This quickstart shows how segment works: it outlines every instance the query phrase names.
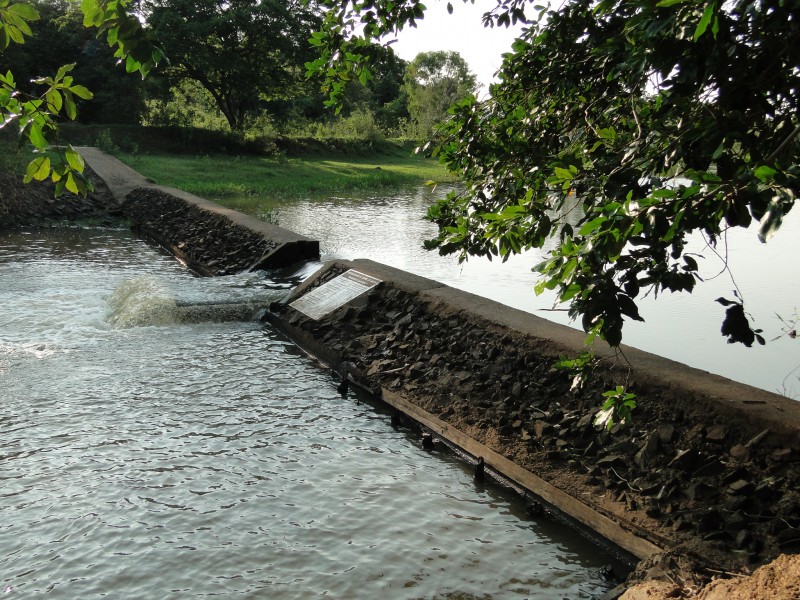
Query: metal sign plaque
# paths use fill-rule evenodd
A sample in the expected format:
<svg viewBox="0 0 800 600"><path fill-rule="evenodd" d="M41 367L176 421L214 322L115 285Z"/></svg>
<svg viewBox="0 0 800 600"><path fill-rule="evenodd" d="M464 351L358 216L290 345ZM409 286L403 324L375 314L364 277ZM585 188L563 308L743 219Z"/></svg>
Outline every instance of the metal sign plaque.
<svg viewBox="0 0 800 600"><path fill-rule="evenodd" d="M313 289L288 305L313 319L317 320L344 305L379 284L380 280L352 269Z"/></svg>

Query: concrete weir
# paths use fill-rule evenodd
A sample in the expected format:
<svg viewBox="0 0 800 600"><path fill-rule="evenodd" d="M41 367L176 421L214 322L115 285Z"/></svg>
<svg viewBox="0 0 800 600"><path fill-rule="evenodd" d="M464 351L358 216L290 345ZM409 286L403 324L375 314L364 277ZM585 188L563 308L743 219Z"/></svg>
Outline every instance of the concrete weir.
<svg viewBox="0 0 800 600"><path fill-rule="evenodd" d="M200 275L208 276L229 274L249 270L284 267L300 261L319 259L319 242L297 234L259 219L224 207L184 191L155 184L117 159L96 148L82 146L79 151L95 174L103 181L121 207L123 214L131 220L136 231L159 244Z"/></svg>
<svg viewBox="0 0 800 600"><path fill-rule="evenodd" d="M584 348L582 332L369 260L330 262L296 289L285 304L273 305L269 319L312 354L398 410L535 495L550 507L657 571L674 572L679 563L654 559L655 555L691 556L695 568L752 568L800 544L795 525L800 514L796 458L800 449L800 403L631 348L622 348L630 365L622 365L608 347L594 350L605 358L584 386L574 387L571 373L552 367L560 356L574 357ZM632 425L606 428L593 425L603 392L622 382L638 397ZM326 295L325 285L351 270L381 281L350 301L338 302L341 285ZM322 310L307 310L315 302L322 304ZM314 293L320 298L311 302L303 299Z"/></svg>
<svg viewBox="0 0 800 600"><path fill-rule="evenodd" d="M273 303L265 318L349 380L398 410L397 420L410 419L486 465L492 471L536 495L533 510L560 515L618 548L622 557L638 561L642 576L685 580L693 574L752 569L786 552L800 552L800 403L633 348L594 347L599 362L583 377L554 365L561 357L574 358L584 349L584 333L436 282L368 260L330 262L295 289L286 302ZM218 275L274 267L319 257L319 243L181 191L157 186L115 159L93 148L80 148L90 167L103 180L136 230L153 239L202 275ZM632 423L607 428L594 423L604 392L618 386L637 396Z"/></svg>

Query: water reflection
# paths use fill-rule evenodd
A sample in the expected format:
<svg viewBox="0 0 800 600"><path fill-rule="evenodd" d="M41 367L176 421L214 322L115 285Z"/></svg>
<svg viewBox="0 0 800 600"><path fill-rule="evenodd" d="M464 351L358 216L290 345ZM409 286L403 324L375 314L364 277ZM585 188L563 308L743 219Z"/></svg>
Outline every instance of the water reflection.
<svg viewBox="0 0 800 600"><path fill-rule="evenodd" d="M759 243L755 230L732 229L716 248L721 257L709 252L702 237L691 239L688 250L705 256L698 260L705 283L699 284L693 294L669 294L641 299L640 312L646 323L628 322L624 329L625 343L741 382L800 398L800 381L797 374L784 378L800 364L800 343L785 336L770 342L781 334L781 324L775 315L791 318L800 307L800 279L796 274L797 241L800 237L800 211L795 210L787 216L779 233L766 244ZM423 250L422 241L436 236L436 227L422 218L431 202L444 193L426 188L383 196L265 201L256 214L276 221L279 225L321 241L324 258L368 258L430 278L573 327L564 311L553 310L554 294L536 297L532 290L536 280L530 268L545 258L547 248L513 257L506 262L472 259L460 266L453 256L445 257ZM729 298L737 285L744 295L747 309L768 342L765 347L744 348L739 344L729 346L719 332L725 309L713 300L721 296ZM735 278L722 270L726 260Z"/></svg>

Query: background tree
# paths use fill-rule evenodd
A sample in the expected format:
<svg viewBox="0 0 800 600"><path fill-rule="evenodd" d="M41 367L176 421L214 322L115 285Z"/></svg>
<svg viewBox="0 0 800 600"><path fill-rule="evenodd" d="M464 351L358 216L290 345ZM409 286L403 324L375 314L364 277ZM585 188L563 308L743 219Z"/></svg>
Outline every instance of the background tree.
<svg viewBox="0 0 800 600"><path fill-rule="evenodd" d="M147 5L147 21L170 60L169 74L178 80L186 78L195 80L210 93L233 130L242 130L248 114L266 102L278 102L296 96L305 84L303 66L310 58L308 39L321 22L313 5L294 0L155 0Z"/></svg>
<svg viewBox="0 0 800 600"><path fill-rule="evenodd" d="M376 45L371 65L371 77L363 83L357 79L348 81L342 103L342 112L346 115L355 110L368 111L373 114L378 125L387 131L398 130L409 117L408 108L408 98L403 85L408 63L396 55L391 47Z"/></svg>
<svg viewBox="0 0 800 600"><path fill-rule="evenodd" d="M55 160L45 153L57 133L56 119L63 116L74 121L77 115L76 98L89 99L93 95L86 87L77 83L72 74L75 63L61 65L52 76L43 76L35 79L36 90L32 92L18 86L17 79L11 69L0 73L0 129L14 125L20 129L20 141L29 141L39 155L28 164L25 180L42 180L49 177L56 183L56 194L66 190L76 193L85 193L90 186L83 174L84 161L72 147L61 150ZM82 0L83 26L96 28L114 50L114 56L125 66L127 73L138 72L144 76L157 64L162 55L144 31L137 16L129 12L130 0ZM0 54L4 54L10 44L22 44L34 34L31 25L40 19L39 11L31 4L26 2L12 3L8 0L0 0Z"/></svg>
<svg viewBox="0 0 800 600"><path fill-rule="evenodd" d="M460 103L431 149L466 180L467 188L434 205L429 214L441 230L429 246L465 258L470 255L507 256L542 245L550 237L559 240L549 259L536 267L543 277L537 289L553 288L590 335L600 335L614 346L620 344L624 319L641 319L635 301L644 291L691 291L699 279L697 258L685 252L686 237L695 231L717 245L727 228L758 224L758 235L764 242L777 231L798 194L800 170L800 2L796 0L664 0L644 3L625 0L574 0L555 10L533 7L534 25L519 38L503 65L500 82L490 88L491 98L480 103L473 98ZM341 90L340 79L367 67L364 49L385 34L413 23L425 13L419 0L368 3L327 0L326 28L314 37L321 56L311 67L325 71L333 103ZM748 321L740 298L728 301L722 330L730 342L763 341ZM505 24L525 19L526 0L503 0L483 18L490 24ZM576 199L583 216L573 227L563 215Z"/></svg>
<svg viewBox="0 0 800 600"><path fill-rule="evenodd" d="M406 69L403 88L408 98L408 111L417 135L422 138L428 138L433 132L435 127L447 118L448 109L457 101L466 98L475 92L477 87L475 75L470 72L467 63L458 52L449 51L420 52Z"/></svg>
<svg viewBox="0 0 800 600"><path fill-rule="evenodd" d="M93 102L85 104L76 119L86 123L137 123L144 107L142 78L128 76L123 65L117 64L113 49L97 38L94 31L83 27L83 15L76 4L65 0L33 0L30 5L38 12L40 17L33 27L31 36L24 45L13 45L0 55L0 72L4 73L13 69L20 91L30 95L36 94L37 86L33 81L57 70L62 64L71 63L77 64L71 73L74 78L94 93Z"/></svg>

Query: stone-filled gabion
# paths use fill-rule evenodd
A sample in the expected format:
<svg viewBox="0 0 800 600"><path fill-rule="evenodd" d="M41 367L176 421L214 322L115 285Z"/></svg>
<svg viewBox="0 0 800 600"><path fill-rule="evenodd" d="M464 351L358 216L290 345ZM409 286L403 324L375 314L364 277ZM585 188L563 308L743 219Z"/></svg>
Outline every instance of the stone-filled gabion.
<svg viewBox="0 0 800 600"><path fill-rule="evenodd" d="M232 222L224 216L203 210L163 191L155 188L138 188L128 194L122 207L124 212L134 223L134 229L153 239L185 261L189 267L204 275L226 275L244 271L257 266L262 259L278 247L277 243Z"/></svg>
<svg viewBox="0 0 800 600"><path fill-rule="evenodd" d="M287 306L274 306L277 316L296 338L304 336L330 350L353 377L378 395L382 387L399 394L605 514L617 519L664 548L679 549L721 569L760 564L784 552L800 551L800 440L779 434L704 397L680 392L680 388L631 378L627 388L639 396L632 426L615 426L609 431L593 424L604 392L626 374L611 363L601 364L582 387L574 389L571 375L553 366L558 356L550 342L503 328L463 311L457 311L384 282L358 301L316 321ZM318 285L336 275L342 269L332 268L319 278Z"/></svg>

